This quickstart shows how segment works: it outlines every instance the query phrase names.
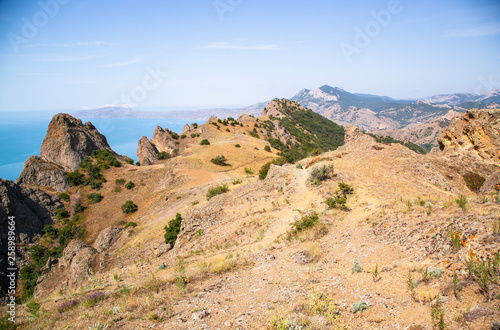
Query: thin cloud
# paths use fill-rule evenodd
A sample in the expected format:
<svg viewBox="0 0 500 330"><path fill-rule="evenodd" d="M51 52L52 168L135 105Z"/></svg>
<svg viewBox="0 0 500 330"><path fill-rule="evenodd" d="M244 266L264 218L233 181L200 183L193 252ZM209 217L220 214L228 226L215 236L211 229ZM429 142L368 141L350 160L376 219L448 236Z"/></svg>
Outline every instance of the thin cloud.
<svg viewBox="0 0 500 330"><path fill-rule="evenodd" d="M106 45L108 46L112 46L119 45L116 43L112 43L100 41L87 41L85 42L65 43L54 43L53 46L60 47L74 47L93 46L102 46Z"/></svg>
<svg viewBox="0 0 500 330"><path fill-rule="evenodd" d="M138 63L139 63L143 60L139 57L137 57L133 59L128 61L115 63L104 65L102 67L110 68L111 67L120 67L132 65Z"/></svg>
<svg viewBox="0 0 500 330"><path fill-rule="evenodd" d="M65 62L82 61L94 59L99 57L101 56L89 55L69 55L57 53L52 53L50 54L46 54L42 56L35 59L35 61L40 62Z"/></svg>
<svg viewBox="0 0 500 330"><path fill-rule="evenodd" d="M500 24L492 24L490 25L478 26L469 28L449 30L446 34L447 37L457 38L464 37L472 37L491 36L495 35L500 34Z"/></svg>
<svg viewBox="0 0 500 330"><path fill-rule="evenodd" d="M248 45L238 45L232 44L228 42L214 42L216 43L211 43L200 48L205 49L209 49L232 50L278 50L280 49L278 45L272 44L268 44Z"/></svg>

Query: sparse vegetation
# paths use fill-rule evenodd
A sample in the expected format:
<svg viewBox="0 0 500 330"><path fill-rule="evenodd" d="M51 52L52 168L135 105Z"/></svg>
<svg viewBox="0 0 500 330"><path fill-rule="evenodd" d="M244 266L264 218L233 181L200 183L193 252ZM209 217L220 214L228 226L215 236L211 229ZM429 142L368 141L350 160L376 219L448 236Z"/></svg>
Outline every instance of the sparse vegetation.
<svg viewBox="0 0 500 330"><path fill-rule="evenodd" d="M408 271L408 272L406 284L407 284L407 288L410 293L413 299L414 298L415 300L415 292L416 284L413 280L411 272L411 270Z"/></svg>
<svg viewBox="0 0 500 330"><path fill-rule="evenodd" d="M354 264L352 268L351 269L351 273L354 274L359 273L364 271L364 270L360 265L357 259L354 259Z"/></svg>
<svg viewBox="0 0 500 330"><path fill-rule="evenodd" d="M70 197L67 193L63 192L64 193L60 193L59 196L63 201L68 202L70 201Z"/></svg>
<svg viewBox="0 0 500 330"><path fill-rule="evenodd" d="M229 191L229 190L226 184L224 184L222 185L216 186L209 189L206 195L207 199L208 200L217 195L225 193Z"/></svg>
<svg viewBox="0 0 500 330"><path fill-rule="evenodd" d="M440 330L445 330L446 328L444 315L445 315L444 309L440 297L438 296L435 302L431 306L431 316L432 322L434 326L435 327Z"/></svg>
<svg viewBox="0 0 500 330"><path fill-rule="evenodd" d="M121 210L125 213L127 214L135 212L138 210L138 206L130 200L128 200L121 206Z"/></svg>
<svg viewBox="0 0 500 330"><path fill-rule="evenodd" d="M311 172L309 177L309 181L312 185L316 186L320 184L321 184L321 182L325 181L334 177L334 166L332 165L321 165L323 166L318 166L313 168Z"/></svg>
<svg viewBox="0 0 500 330"><path fill-rule="evenodd" d="M131 181L129 181L126 185L125 183L125 188L129 190L134 188L135 187L135 183L134 183Z"/></svg>
<svg viewBox="0 0 500 330"><path fill-rule="evenodd" d="M308 237L315 239L319 238L325 235L329 231L325 223L319 220L319 216L316 212L312 212L303 216L301 219L296 221L291 224L291 229L287 236L287 240L291 240L293 238L298 238L300 241Z"/></svg>
<svg viewBox="0 0 500 330"><path fill-rule="evenodd" d="M463 195L460 195L459 198L458 198L455 200L459 207L464 211L466 211L467 198Z"/></svg>
<svg viewBox="0 0 500 330"><path fill-rule="evenodd" d="M71 186L77 186L83 183L84 182L83 177L84 179L84 175L79 172L79 170L75 170L75 171L67 173L66 174L66 178Z"/></svg>
<svg viewBox="0 0 500 330"><path fill-rule="evenodd" d="M244 170L247 175L253 175L253 173L252 169L248 168L245 167Z"/></svg>

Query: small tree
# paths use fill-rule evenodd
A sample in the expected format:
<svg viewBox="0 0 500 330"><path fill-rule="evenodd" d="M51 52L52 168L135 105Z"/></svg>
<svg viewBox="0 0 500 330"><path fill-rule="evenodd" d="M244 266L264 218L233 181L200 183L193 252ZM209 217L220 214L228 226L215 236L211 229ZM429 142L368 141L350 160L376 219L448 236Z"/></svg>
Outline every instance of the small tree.
<svg viewBox="0 0 500 330"><path fill-rule="evenodd" d="M165 229L166 233L164 234L165 242L166 244L170 244L173 247L175 244L178 235L180 231L182 219L181 214L177 213L175 218L169 221L168 225L166 225L164 229Z"/></svg>
<svg viewBox="0 0 500 330"><path fill-rule="evenodd" d="M125 188L129 189L129 190L135 187L135 184L131 181L129 181L125 186Z"/></svg>
<svg viewBox="0 0 500 330"><path fill-rule="evenodd" d="M135 212L138 210L138 206L130 200L128 200L121 206L121 210L126 214Z"/></svg>
<svg viewBox="0 0 500 330"><path fill-rule="evenodd" d="M172 156L168 153L163 151L159 153L156 156L158 160L161 160L168 159Z"/></svg>
<svg viewBox="0 0 500 330"><path fill-rule="evenodd" d="M226 163L227 160L225 156L224 155L220 155L216 157L211 159L211 162L217 165L223 166L227 166L230 165Z"/></svg>
<svg viewBox="0 0 500 330"><path fill-rule="evenodd" d="M91 204L95 204L100 202L102 200L103 196L99 193L90 193L92 194L87 194L86 196Z"/></svg>

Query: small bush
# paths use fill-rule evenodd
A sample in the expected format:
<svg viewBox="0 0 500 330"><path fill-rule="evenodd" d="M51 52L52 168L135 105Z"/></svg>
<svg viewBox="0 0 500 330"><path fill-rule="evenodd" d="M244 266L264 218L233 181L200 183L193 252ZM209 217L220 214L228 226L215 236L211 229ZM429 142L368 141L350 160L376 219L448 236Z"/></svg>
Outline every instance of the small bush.
<svg viewBox="0 0 500 330"><path fill-rule="evenodd" d="M170 244L172 247L174 246L181 227L182 219L181 214L177 213L175 218L169 221L168 225L166 225L164 229L165 229L166 233L164 234L165 242L166 244Z"/></svg>
<svg viewBox="0 0 500 330"><path fill-rule="evenodd" d="M69 300L58 305L57 308L56 308L59 313L62 313L72 308L77 306L80 302L79 300Z"/></svg>
<svg viewBox="0 0 500 330"><path fill-rule="evenodd" d="M242 182L242 180L237 179L239 180L235 180L231 183L233 183L233 185L241 184Z"/></svg>
<svg viewBox="0 0 500 330"><path fill-rule="evenodd" d="M129 164L133 165L134 162L133 159L129 158L126 158L125 161Z"/></svg>
<svg viewBox="0 0 500 330"><path fill-rule="evenodd" d="M168 159L172 156L168 153L163 151L159 153L156 156L158 160L161 160Z"/></svg>
<svg viewBox="0 0 500 330"><path fill-rule="evenodd" d="M116 179L115 182L117 184L123 184L125 183L125 179L123 178L118 178L120 179Z"/></svg>
<svg viewBox="0 0 500 330"><path fill-rule="evenodd" d="M220 155L213 158L212 157L211 162L217 165L224 166L228 166L230 165L226 163L227 160L225 156L224 155Z"/></svg>
<svg viewBox="0 0 500 330"><path fill-rule="evenodd" d="M247 175L253 175L253 173L252 169L248 168L245 167L244 170Z"/></svg>
<svg viewBox="0 0 500 330"><path fill-rule="evenodd" d="M185 139L187 136L184 134L183 133L180 137L181 139Z"/></svg>
<svg viewBox="0 0 500 330"><path fill-rule="evenodd" d="M57 210L57 216L56 214L57 219L61 220L62 219L69 218L70 214L68 211L62 208L61 208Z"/></svg>
<svg viewBox="0 0 500 330"><path fill-rule="evenodd" d="M271 152L271 150L269 146L267 144L264 148L265 151L270 152Z"/></svg>
<svg viewBox="0 0 500 330"><path fill-rule="evenodd" d="M138 210L138 206L131 201L132 200L128 200L121 206L121 210L126 214L135 212Z"/></svg>
<svg viewBox="0 0 500 330"><path fill-rule="evenodd" d="M460 195L459 198L458 198L455 200L459 207L464 211L466 211L467 198L463 195Z"/></svg>
<svg viewBox="0 0 500 330"><path fill-rule="evenodd" d="M322 182L332 178L334 175L334 166L332 165L323 165L313 168L312 170L309 178L309 182L313 185L318 185Z"/></svg>
<svg viewBox="0 0 500 330"><path fill-rule="evenodd" d="M202 141L201 139L200 145L210 145L210 141L209 143L208 139L203 139Z"/></svg>
<svg viewBox="0 0 500 330"><path fill-rule="evenodd" d="M342 196L329 197L325 202L328 206L330 208L337 208L347 211L350 209L346 206L347 196L345 195L340 195Z"/></svg>
<svg viewBox="0 0 500 330"><path fill-rule="evenodd" d="M319 220L319 215L315 212L305 216L291 224L292 228L292 233L297 234L302 231L306 229L310 228L317 224Z"/></svg>
<svg viewBox="0 0 500 330"><path fill-rule="evenodd" d="M240 148L242 146L239 144L235 144L236 149L237 148Z"/></svg>
<svg viewBox="0 0 500 330"><path fill-rule="evenodd" d="M64 193L60 193L59 196L63 201L68 202L70 201L70 196L68 194L63 192Z"/></svg>
<svg viewBox="0 0 500 330"><path fill-rule="evenodd" d="M134 228L138 225L137 224L136 222L127 222L129 223L125 224L124 229L128 229L126 228L130 227Z"/></svg>
<svg viewBox="0 0 500 330"><path fill-rule="evenodd" d="M131 181L129 181L125 186L125 188L129 190L134 188L135 186L135 184Z"/></svg>
<svg viewBox="0 0 500 330"><path fill-rule="evenodd" d="M206 194L207 200L209 200L213 197L217 195L225 193L229 191L229 190L226 184L225 184L210 188Z"/></svg>
<svg viewBox="0 0 500 330"><path fill-rule="evenodd" d="M352 274L359 273L364 271L362 267L359 264L357 259L354 259L354 265L351 270L351 272Z"/></svg>
<svg viewBox="0 0 500 330"><path fill-rule="evenodd" d="M84 175L79 172L79 170L76 170L73 172L66 173L66 178L69 182L70 186L77 186L83 183L84 180L83 179Z"/></svg>
<svg viewBox="0 0 500 330"><path fill-rule="evenodd" d="M90 193L92 194L87 194L86 196L91 204L95 204L100 202L103 198L103 196L99 193Z"/></svg>
<svg viewBox="0 0 500 330"><path fill-rule="evenodd" d="M74 212L75 213L82 213L86 208L87 207L83 206L81 202L79 202L75 205Z"/></svg>
<svg viewBox="0 0 500 330"><path fill-rule="evenodd" d="M141 166L141 164L138 160L135 165L137 166Z"/></svg>
<svg viewBox="0 0 500 330"><path fill-rule="evenodd" d="M352 194L354 193L354 188L351 187L347 184L343 182L339 182L338 184L339 188L341 191L341 193L345 195Z"/></svg>
<svg viewBox="0 0 500 330"><path fill-rule="evenodd" d="M86 296L82 303L85 307L89 308L93 307L96 303L105 299L105 294L102 292L98 291L98 292L93 293Z"/></svg>
<svg viewBox="0 0 500 330"><path fill-rule="evenodd" d="M51 239L53 239L57 238L58 234L58 232L56 228L55 228L51 225L45 225L43 228L44 233Z"/></svg>
<svg viewBox="0 0 500 330"><path fill-rule="evenodd" d="M358 313L356 312L361 312L367 309L368 307L367 303L365 302L359 302L351 305L350 310L353 314Z"/></svg>

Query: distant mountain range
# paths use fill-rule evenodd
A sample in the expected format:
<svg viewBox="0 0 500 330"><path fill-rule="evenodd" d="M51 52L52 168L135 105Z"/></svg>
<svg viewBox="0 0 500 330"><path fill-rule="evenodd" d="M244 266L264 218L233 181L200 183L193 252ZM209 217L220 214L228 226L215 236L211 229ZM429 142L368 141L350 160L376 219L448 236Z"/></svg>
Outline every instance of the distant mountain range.
<svg viewBox="0 0 500 330"><path fill-rule="evenodd" d="M500 102L500 89L494 90L481 94L456 93L452 94L437 95L419 100L400 100L385 96L367 94L351 93L341 88L325 85L315 89L303 89L290 99L297 102L302 106L308 108L341 125L352 124L366 131L397 130L405 127L437 119L444 116L449 117L454 112L462 112L472 108L498 107ZM221 108L184 111L152 112L143 112L124 107L105 107L97 109L76 111L73 115L80 118L107 118L111 117L134 118L170 118L174 119L185 118L205 120L211 116L224 117L237 117L241 114L259 115L261 111L269 101L266 101L242 108L230 109Z"/></svg>

